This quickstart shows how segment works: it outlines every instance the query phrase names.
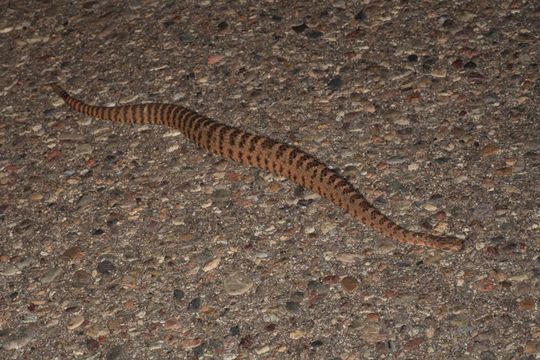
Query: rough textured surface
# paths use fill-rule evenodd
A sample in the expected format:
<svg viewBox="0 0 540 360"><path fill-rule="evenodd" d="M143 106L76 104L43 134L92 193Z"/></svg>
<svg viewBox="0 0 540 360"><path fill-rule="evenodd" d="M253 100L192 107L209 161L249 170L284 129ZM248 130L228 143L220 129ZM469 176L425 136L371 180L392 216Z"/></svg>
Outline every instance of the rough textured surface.
<svg viewBox="0 0 540 360"><path fill-rule="evenodd" d="M0 357L8 359L70 358L143 359L151 358L298 359L418 358L535 359L540 352L539 296L539 105L538 32L540 12L528 1L439 3L367 2L353 6L344 1L292 4L269 2L238 3L202 2L46 2L3 2L0 23L0 294ZM60 81L76 95L99 103L161 101L185 105L213 118L295 145L334 165L380 209L408 228L437 233L454 232L470 239L463 253L453 254L398 245L346 216L330 203L277 177L205 154L172 130L98 122L69 111L40 87L50 81Z"/></svg>

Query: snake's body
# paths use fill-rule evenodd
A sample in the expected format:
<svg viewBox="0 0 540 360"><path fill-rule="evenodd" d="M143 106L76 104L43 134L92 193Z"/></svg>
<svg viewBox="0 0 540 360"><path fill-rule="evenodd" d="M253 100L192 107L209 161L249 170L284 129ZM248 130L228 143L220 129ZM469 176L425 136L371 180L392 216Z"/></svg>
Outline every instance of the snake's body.
<svg viewBox="0 0 540 360"><path fill-rule="evenodd" d="M361 193L352 186L348 181L314 157L296 147L217 122L182 106L160 103L148 103L108 107L89 105L71 96L57 84L50 84L51 89L62 98L68 106L79 112L95 118L125 123L146 124L158 124L178 129L188 138L200 147L228 159L257 167L288 178L296 183L317 193L336 204L357 219L381 233L388 238L402 243L456 251L462 249L463 241L457 238L445 237L410 231L401 227L388 218L368 202Z"/></svg>

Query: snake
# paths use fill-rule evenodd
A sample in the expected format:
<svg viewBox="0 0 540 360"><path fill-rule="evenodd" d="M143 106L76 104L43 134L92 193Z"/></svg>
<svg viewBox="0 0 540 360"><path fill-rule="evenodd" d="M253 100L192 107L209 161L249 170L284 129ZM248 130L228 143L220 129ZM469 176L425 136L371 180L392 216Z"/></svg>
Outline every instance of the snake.
<svg viewBox="0 0 540 360"><path fill-rule="evenodd" d="M364 224L392 240L400 243L448 251L460 251L464 245L464 240L456 237L437 235L409 230L397 224L372 205L353 185L336 170L329 167L317 158L309 154L298 147L219 122L183 106L165 103L145 103L114 106L97 106L86 103L72 96L57 83L46 84L49 90L61 97L66 105L78 112L97 119L123 123L163 125L178 130L199 147L223 158L262 169L291 180L295 183L316 193L327 199Z"/></svg>

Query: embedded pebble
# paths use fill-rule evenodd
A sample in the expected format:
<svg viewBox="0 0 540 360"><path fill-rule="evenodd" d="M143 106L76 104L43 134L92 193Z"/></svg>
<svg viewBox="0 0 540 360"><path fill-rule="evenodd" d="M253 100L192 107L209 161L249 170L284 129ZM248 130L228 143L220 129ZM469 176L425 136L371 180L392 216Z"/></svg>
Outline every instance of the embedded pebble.
<svg viewBox="0 0 540 360"><path fill-rule="evenodd" d="M119 360L123 358L124 358L124 352L125 354L124 347L121 345L115 345L117 346L113 346L107 353L105 357L106 360Z"/></svg>
<svg viewBox="0 0 540 360"><path fill-rule="evenodd" d="M307 37L312 39L316 39L322 36L323 34L322 32L315 30L311 29L307 29L304 33L306 36ZM341 86L341 85L342 84L338 85Z"/></svg>
<svg viewBox="0 0 540 360"><path fill-rule="evenodd" d="M73 275L73 285L77 287L83 287L92 283L93 282L92 275L89 273L83 270L77 270Z"/></svg>
<svg viewBox="0 0 540 360"><path fill-rule="evenodd" d="M355 263L358 258L358 254L348 253L341 253L343 254L338 254L336 257L337 260L344 263L351 264Z"/></svg>
<svg viewBox="0 0 540 360"><path fill-rule="evenodd" d="M309 226L305 228L304 231L305 234L313 234L317 231L316 230L314 227L310 226Z"/></svg>
<svg viewBox="0 0 540 360"><path fill-rule="evenodd" d="M8 276L12 276L20 273L20 272L19 268L12 264L8 263L4 263L0 262L0 275Z"/></svg>
<svg viewBox="0 0 540 360"><path fill-rule="evenodd" d="M28 256L27 257L23 257L16 265L17 268L21 270L37 262L36 261L33 257Z"/></svg>
<svg viewBox="0 0 540 360"><path fill-rule="evenodd" d="M180 300L184 298L185 294L181 289L174 289L173 292L173 296L176 300Z"/></svg>
<svg viewBox="0 0 540 360"><path fill-rule="evenodd" d="M177 331L183 329L183 325L179 320L175 319L168 319L163 325L163 327L168 330L173 330Z"/></svg>
<svg viewBox="0 0 540 360"><path fill-rule="evenodd" d="M227 201L231 199L231 193L229 190L223 189L218 189L213 192L212 197L215 202L222 202Z"/></svg>
<svg viewBox="0 0 540 360"><path fill-rule="evenodd" d="M362 102L362 110L368 113L373 114L376 110L376 108L374 104L370 102L364 101L366 102Z"/></svg>
<svg viewBox="0 0 540 360"><path fill-rule="evenodd" d="M431 212L434 212L438 210L438 207L430 203L427 203L423 205L424 209Z"/></svg>
<svg viewBox="0 0 540 360"><path fill-rule="evenodd" d="M221 261L221 257L220 259L219 257L214 259L209 262L202 268L204 272L208 272L213 270L217 268L219 265Z"/></svg>
<svg viewBox="0 0 540 360"><path fill-rule="evenodd" d="M192 339L186 339L182 340L180 344L183 349L188 350L192 349L197 347L203 343L203 340L199 338L194 338Z"/></svg>
<svg viewBox="0 0 540 360"><path fill-rule="evenodd" d="M120 283L126 289L135 289L137 286L137 279L135 276L131 275L126 275L124 276L123 276Z"/></svg>
<svg viewBox="0 0 540 360"><path fill-rule="evenodd" d="M5 26L7 27L0 28L0 32L1 34L5 34L10 32L14 29L13 26Z"/></svg>
<svg viewBox="0 0 540 360"><path fill-rule="evenodd" d="M440 68L438 69L434 69L431 74L433 77L440 78L445 78L447 75L447 70L444 68Z"/></svg>
<svg viewBox="0 0 540 360"><path fill-rule="evenodd" d="M99 327L94 325L95 326L90 326L87 330L86 328L85 334L89 337L94 339L99 340L100 337L104 337L108 335L109 334L109 330L108 329L103 327Z"/></svg>
<svg viewBox="0 0 540 360"><path fill-rule="evenodd" d="M343 83L342 79L338 76L338 77L333 78L328 84L329 89L333 91L340 89Z"/></svg>
<svg viewBox="0 0 540 360"><path fill-rule="evenodd" d="M486 145L480 150L480 154L483 156L492 156L496 154L500 151L500 148L494 145Z"/></svg>
<svg viewBox="0 0 540 360"><path fill-rule="evenodd" d="M66 250L61 256L62 259L67 260L77 260L81 259L84 255L84 253L82 249L78 246L74 246Z"/></svg>
<svg viewBox="0 0 540 360"><path fill-rule="evenodd" d="M82 145L78 145L75 151L79 154L82 155L89 155L93 153L94 149L91 144L80 144Z"/></svg>
<svg viewBox="0 0 540 360"><path fill-rule="evenodd" d="M411 163L413 164L409 164L407 168L408 168L409 171L417 171L419 168L419 164L415 163Z"/></svg>
<svg viewBox="0 0 540 360"><path fill-rule="evenodd" d="M352 291L356 289L357 288L359 284L357 279L353 277L349 276L345 276L341 281L341 283L344 289L348 291Z"/></svg>
<svg viewBox="0 0 540 360"><path fill-rule="evenodd" d="M297 340L302 338L305 337L306 333L303 331L298 329L291 332L290 331L289 337L294 340Z"/></svg>
<svg viewBox="0 0 540 360"><path fill-rule="evenodd" d="M53 268L49 270L42 276L41 281L43 284L47 284L51 283L62 273L62 269L60 268Z"/></svg>
<svg viewBox="0 0 540 360"><path fill-rule="evenodd" d="M249 291L253 287L254 283L249 279L243 275L237 272L229 275L223 280L223 284L226 292L230 295L236 296L241 295Z"/></svg>
<svg viewBox="0 0 540 360"><path fill-rule="evenodd" d="M35 193L31 195L31 200L34 201L41 201L43 198L44 197L43 194L39 194Z"/></svg>
<svg viewBox="0 0 540 360"><path fill-rule="evenodd" d="M0 338L0 347L6 350L16 350L26 346L31 342L34 337L34 332L27 330L23 330L17 335L9 336L5 338Z"/></svg>
<svg viewBox="0 0 540 360"><path fill-rule="evenodd" d="M211 65L216 64L220 62L224 59L224 56L222 55L213 55L209 56L207 61L208 65Z"/></svg>
<svg viewBox="0 0 540 360"><path fill-rule="evenodd" d="M298 302L292 301L288 301L287 303L286 301L285 308L290 312L298 312L300 309L300 305Z"/></svg>
<svg viewBox="0 0 540 360"><path fill-rule="evenodd" d="M329 233L336 228L336 224L335 223L327 222L323 222L321 225L321 231L323 235L325 235Z"/></svg>
<svg viewBox="0 0 540 360"><path fill-rule="evenodd" d="M79 315L75 316L67 322L67 327L69 330L73 330L81 326L85 320L83 316Z"/></svg>
<svg viewBox="0 0 540 360"><path fill-rule="evenodd" d="M359 334L360 338L369 343L374 343L381 340L380 333L381 325L377 322L365 322L361 325L357 327L359 327Z"/></svg>
<svg viewBox="0 0 540 360"><path fill-rule="evenodd" d="M530 297L528 297L526 298L521 300L518 304L519 308L521 309L530 311L535 310L536 304L536 300Z"/></svg>
<svg viewBox="0 0 540 360"><path fill-rule="evenodd" d="M109 260L102 260L104 261L100 261L97 266L97 271L102 274L105 275L109 275L113 274L116 270L116 266Z"/></svg>
<svg viewBox="0 0 540 360"><path fill-rule="evenodd" d="M255 350L256 354L261 355L266 353L270 351L271 350L269 346L266 345L260 348L256 349Z"/></svg>
<svg viewBox="0 0 540 360"><path fill-rule="evenodd" d="M393 156L387 160L387 163L391 165L396 165L404 163L409 159L407 157L399 156Z"/></svg>

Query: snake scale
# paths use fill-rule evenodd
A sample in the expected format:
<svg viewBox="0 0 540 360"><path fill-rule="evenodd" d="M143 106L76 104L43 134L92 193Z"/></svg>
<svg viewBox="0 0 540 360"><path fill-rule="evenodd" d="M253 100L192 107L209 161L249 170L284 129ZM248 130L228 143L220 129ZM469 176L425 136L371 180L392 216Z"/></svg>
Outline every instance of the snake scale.
<svg viewBox="0 0 540 360"><path fill-rule="evenodd" d="M402 243L429 247L442 250L459 251L463 246L463 240L451 237L438 236L407 230L393 222L367 201L364 196L344 178L313 156L296 147L262 136L250 133L238 128L220 123L187 108L173 104L155 103L135 104L109 107L89 105L71 96L57 84L48 84L49 88L62 98L67 105L76 111L99 119L125 123L146 124L158 124L178 129L198 146L224 158L263 169L288 178L296 183L317 193L339 206L355 218L381 233L388 238Z"/></svg>

